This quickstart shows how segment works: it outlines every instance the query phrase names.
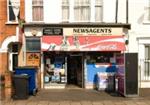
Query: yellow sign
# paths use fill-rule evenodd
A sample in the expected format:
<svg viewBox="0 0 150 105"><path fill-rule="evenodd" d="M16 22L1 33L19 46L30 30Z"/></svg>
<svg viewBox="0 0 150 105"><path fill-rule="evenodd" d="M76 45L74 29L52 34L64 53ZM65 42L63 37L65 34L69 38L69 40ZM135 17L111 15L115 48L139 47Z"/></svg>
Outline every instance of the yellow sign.
<svg viewBox="0 0 150 105"><path fill-rule="evenodd" d="M72 36L73 35L80 36L84 35L82 36L89 36L87 35L92 36L111 36L109 35L118 36L122 36L123 34L123 28L117 28L105 27L101 27L91 28L93 27L89 28L83 28L85 27L81 28L64 28L63 31L63 35L66 36Z"/></svg>
<svg viewBox="0 0 150 105"><path fill-rule="evenodd" d="M27 53L26 59L27 58L26 60L27 66L40 66L40 53Z"/></svg>

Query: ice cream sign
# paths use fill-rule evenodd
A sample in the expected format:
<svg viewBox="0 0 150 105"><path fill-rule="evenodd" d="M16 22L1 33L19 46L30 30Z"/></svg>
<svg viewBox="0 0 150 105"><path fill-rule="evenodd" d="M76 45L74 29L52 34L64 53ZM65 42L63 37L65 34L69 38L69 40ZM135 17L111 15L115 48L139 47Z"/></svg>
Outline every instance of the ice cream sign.
<svg viewBox="0 0 150 105"><path fill-rule="evenodd" d="M125 41L123 36L75 36L77 37L71 36L43 36L42 39L42 46L41 46L43 51L74 51L124 51L125 49Z"/></svg>

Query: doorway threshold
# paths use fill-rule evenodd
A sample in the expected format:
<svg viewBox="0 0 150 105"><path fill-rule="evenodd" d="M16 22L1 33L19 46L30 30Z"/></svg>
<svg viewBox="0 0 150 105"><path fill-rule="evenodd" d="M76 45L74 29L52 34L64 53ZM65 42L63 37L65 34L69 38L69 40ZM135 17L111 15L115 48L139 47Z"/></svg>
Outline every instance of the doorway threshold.
<svg viewBox="0 0 150 105"><path fill-rule="evenodd" d="M63 84L53 83L48 84L50 83L48 83L44 85L44 88L47 89L65 89L66 85L67 84Z"/></svg>
<svg viewBox="0 0 150 105"><path fill-rule="evenodd" d="M66 87L66 89L84 89L80 87L80 86L72 84L67 84Z"/></svg>

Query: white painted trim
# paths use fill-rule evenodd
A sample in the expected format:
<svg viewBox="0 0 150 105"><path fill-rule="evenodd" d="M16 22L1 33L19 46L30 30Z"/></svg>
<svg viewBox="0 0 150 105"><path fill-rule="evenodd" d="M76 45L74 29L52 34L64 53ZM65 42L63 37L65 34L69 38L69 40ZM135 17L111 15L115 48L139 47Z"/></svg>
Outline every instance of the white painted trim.
<svg viewBox="0 0 150 105"><path fill-rule="evenodd" d="M25 18L26 22L32 22L32 0L25 0Z"/></svg>
<svg viewBox="0 0 150 105"><path fill-rule="evenodd" d="M43 59L44 56L42 51L41 53L41 72L40 70L41 74L41 78L40 76L41 82L41 86L39 87L44 88L44 57Z"/></svg>
<svg viewBox="0 0 150 105"><path fill-rule="evenodd" d="M70 3L69 6L70 6L69 9L69 22L73 22L74 18L74 0L70 0L69 3Z"/></svg>
<svg viewBox="0 0 150 105"><path fill-rule="evenodd" d="M139 44L150 44L150 38L144 38L142 39L143 38L139 39Z"/></svg>
<svg viewBox="0 0 150 105"><path fill-rule="evenodd" d="M9 61L8 59L9 63L8 66L9 64L9 71L13 71L13 55L15 54L19 54L17 52L13 53L14 52L10 52L9 55Z"/></svg>
<svg viewBox="0 0 150 105"><path fill-rule="evenodd" d="M8 44L12 42L18 42L18 40L17 36L13 36L15 35L11 36L8 36L3 42L0 48L0 53L3 52L7 52L8 50Z"/></svg>
<svg viewBox="0 0 150 105"><path fill-rule="evenodd" d="M140 76L139 85L140 88L149 88L150 86L150 81L147 82L143 81L145 77L144 76L144 61L143 61L145 57L145 50L144 49L146 44L150 44L150 37L139 37L137 38L138 40L138 46L139 52L138 50L139 56L138 55L139 59L138 57L139 63L139 69L140 67L139 76Z"/></svg>

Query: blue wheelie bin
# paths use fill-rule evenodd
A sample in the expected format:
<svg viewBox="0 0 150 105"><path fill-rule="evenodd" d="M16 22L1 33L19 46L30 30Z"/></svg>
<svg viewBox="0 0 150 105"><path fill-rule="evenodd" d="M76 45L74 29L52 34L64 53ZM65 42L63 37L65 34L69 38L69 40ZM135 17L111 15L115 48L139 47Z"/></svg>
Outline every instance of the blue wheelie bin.
<svg viewBox="0 0 150 105"><path fill-rule="evenodd" d="M29 94L34 95L36 95L37 91L36 81L37 69L36 67L19 67L15 68L15 73L16 75L23 74L28 74L26 75L30 76L29 81Z"/></svg>

